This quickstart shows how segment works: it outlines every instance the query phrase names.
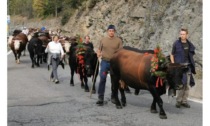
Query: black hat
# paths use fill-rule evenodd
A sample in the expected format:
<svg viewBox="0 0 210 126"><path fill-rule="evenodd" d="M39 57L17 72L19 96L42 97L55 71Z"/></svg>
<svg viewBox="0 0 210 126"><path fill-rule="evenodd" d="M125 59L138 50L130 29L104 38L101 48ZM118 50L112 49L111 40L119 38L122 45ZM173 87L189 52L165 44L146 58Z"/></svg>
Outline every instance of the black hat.
<svg viewBox="0 0 210 126"><path fill-rule="evenodd" d="M116 30L114 25L109 25L107 29L107 30L112 29Z"/></svg>

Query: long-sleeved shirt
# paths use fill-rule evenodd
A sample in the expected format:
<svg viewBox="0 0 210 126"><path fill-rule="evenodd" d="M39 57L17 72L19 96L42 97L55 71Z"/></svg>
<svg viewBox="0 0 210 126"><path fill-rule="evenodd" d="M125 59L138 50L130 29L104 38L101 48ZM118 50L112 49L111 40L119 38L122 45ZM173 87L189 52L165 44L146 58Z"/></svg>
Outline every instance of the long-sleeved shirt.
<svg viewBox="0 0 210 126"><path fill-rule="evenodd" d="M58 53L62 55L64 55L64 52L62 47L60 43L58 42L51 41L48 45L45 51L47 54L47 52L54 53Z"/></svg>
<svg viewBox="0 0 210 126"><path fill-rule="evenodd" d="M101 44L99 48L102 52L102 59L105 60L110 61L110 60L113 55L118 49L122 48L122 42L120 38L116 37L111 38L107 37L105 37L101 40Z"/></svg>

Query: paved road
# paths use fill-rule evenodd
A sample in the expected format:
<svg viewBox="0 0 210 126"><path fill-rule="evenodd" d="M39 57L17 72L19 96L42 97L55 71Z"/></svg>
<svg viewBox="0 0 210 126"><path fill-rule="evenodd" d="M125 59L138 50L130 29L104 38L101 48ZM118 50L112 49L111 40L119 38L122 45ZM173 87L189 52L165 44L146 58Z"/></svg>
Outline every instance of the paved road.
<svg viewBox="0 0 210 126"><path fill-rule="evenodd" d="M84 126L154 126L202 126L202 104L190 101L191 107L190 109L184 108L179 109L175 108L175 99L170 98L170 103L168 103L168 97L165 95L162 96L164 103L164 108L169 119L164 120L160 119L158 115L150 113L150 107L152 100L151 95L146 91L141 91L140 95L136 96L133 94L126 94L128 105L124 108L119 110L115 108L115 105L110 102L110 89L111 85L109 79L107 82L105 99L109 102L105 106L101 107L96 106L95 103L97 100L97 95L93 94L91 98L88 98L90 94L85 92L80 87L77 74L75 77L75 86L71 87L69 84L70 74L70 70L68 65L66 65L64 71L60 66L58 71L60 80L60 84L55 84L49 81L49 73L46 67L46 64L41 64L41 67L32 69L28 53L26 55L21 57L21 64L16 64L12 53L8 55L8 126ZM97 82L100 81L98 77ZM90 77L89 80L89 85L90 84Z"/></svg>

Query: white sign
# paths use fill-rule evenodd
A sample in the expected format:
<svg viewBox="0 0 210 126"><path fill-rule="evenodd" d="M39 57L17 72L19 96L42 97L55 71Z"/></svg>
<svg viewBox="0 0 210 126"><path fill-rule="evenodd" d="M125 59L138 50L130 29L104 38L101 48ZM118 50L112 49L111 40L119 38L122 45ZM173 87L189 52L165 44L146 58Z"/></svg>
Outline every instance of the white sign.
<svg viewBox="0 0 210 126"><path fill-rule="evenodd" d="M10 15L7 15L7 23L10 23Z"/></svg>

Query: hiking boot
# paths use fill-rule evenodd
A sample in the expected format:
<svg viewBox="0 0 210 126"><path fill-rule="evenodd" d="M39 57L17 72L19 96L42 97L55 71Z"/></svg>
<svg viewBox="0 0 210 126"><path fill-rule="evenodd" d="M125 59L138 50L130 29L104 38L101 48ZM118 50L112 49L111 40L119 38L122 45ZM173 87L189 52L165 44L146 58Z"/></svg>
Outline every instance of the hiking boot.
<svg viewBox="0 0 210 126"><path fill-rule="evenodd" d="M187 103L183 103L181 104L183 107L190 108L190 105Z"/></svg>
<svg viewBox="0 0 210 126"><path fill-rule="evenodd" d="M177 108L180 108L181 106L181 102L177 102L176 105Z"/></svg>
<svg viewBox="0 0 210 126"><path fill-rule="evenodd" d="M99 100L95 103L99 106L103 106L104 105L104 101L103 100Z"/></svg>
<svg viewBox="0 0 210 126"><path fill-rule="evenodd" d="M51 76L50 79L51 82L55 82L55 81Z"/></svg>
<svg viewBox="0 0 210 126"><path fill-rule="evenodd" d="M59 82L56 78L55 83L56 84L60 83Z"/></svg>

